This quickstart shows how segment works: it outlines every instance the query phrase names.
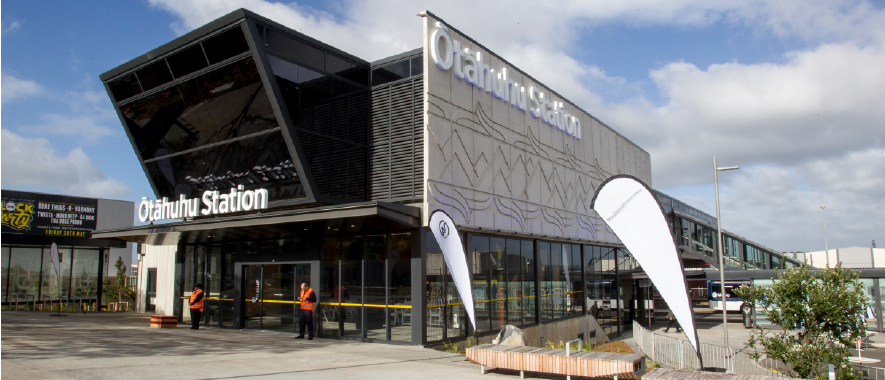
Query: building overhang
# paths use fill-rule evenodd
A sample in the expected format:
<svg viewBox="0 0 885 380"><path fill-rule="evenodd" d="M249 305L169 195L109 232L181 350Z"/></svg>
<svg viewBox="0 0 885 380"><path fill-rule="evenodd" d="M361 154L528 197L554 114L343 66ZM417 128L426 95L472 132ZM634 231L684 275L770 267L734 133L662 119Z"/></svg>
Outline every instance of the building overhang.
<svg viewBox="0 0 885 380"><path fill-rule="evenodd" d="M253 214L202 219L164 224L149 225L123 229L93 231L93 239L113 239L155 245L177 244L181 242L194 243L208 243L244 239L266 239L331 233L368 233L401 229L405 230L420 227L421 223L421 208L392 203L373 201L302 209L262 212Z"/></svg>

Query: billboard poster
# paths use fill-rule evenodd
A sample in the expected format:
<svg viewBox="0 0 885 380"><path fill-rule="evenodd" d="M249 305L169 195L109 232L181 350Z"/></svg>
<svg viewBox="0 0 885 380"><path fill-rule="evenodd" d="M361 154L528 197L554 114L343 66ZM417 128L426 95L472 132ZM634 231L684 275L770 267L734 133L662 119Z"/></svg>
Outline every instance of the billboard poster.
<svg viewBox="0 0 885 380"><path fill-rule="evenodd" d="M3 190L0 196L0 212L2 212L2 226L0 230L4 234L12 234L47 237L60 237L91 238L91 231L96 230L97 203L95 199L36 193Z"/></svg>

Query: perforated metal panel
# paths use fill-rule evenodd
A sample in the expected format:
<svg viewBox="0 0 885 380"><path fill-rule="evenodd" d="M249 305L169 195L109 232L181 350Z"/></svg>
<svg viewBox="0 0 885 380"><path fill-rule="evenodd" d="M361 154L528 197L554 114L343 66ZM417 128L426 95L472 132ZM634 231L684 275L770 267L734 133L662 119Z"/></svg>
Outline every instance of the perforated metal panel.
<svg viewBox="0 0 885 380"><path fill-rule="evenodd" d="M299 109L295 117L296 131L301 146L307 158L307 164L310 169L319 194L358 200L366 200L366 165L367 151L365 147L368 94L364 92L336 98Z"/></svg>
<svg viewBox="0 0 885 380"><path fill-rule="evenodd" d="M372 110L371 115L372 125L370 129L369 140L370 171L369 186L371 200L402 200L422 197L423 159L423 135L422 131L423 119L423 76L415 76L406 80L372 88Z"/></svg>

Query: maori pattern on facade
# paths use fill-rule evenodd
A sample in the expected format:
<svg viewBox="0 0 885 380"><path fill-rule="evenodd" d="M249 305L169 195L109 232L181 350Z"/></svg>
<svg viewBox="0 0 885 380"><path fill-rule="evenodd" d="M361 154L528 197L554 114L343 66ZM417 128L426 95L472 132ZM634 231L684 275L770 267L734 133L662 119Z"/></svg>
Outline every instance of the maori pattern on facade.
<svg viewBox="0 0 885 380"><path fill-rule="evenodd" d="M449 206L470 225L476 225L475 220L477 212L488 212L511 218L511 230L518 232L532 232L528 225L532 221L553 225L557 235L577 238L581 236L595 240L617 242L616 237L590 207L590 203L600 183L613 174L601 167L597 161L585 162L577 158L568 143L558 148L541 143L537 124L526 126L524 133L510 129L495 122L481 102L476 102L472 113L429 94L427 116L442 118L451 123L451 128L434 127L434 122L428 122L428 148L444 158L445 163L433 163L444 167L438 173L446 173L448 169L465 184L459 186L455 180L450 183L431 171L427 181L428 196L436 202ZM491 149L471 149L472 141L465 143L465 134L484 137L493 143ZM530 200L529 184L540 182L542 196L540 200ZM493 191L496 186L504 190ZM539 128L550 128L546 124ZM590 135L588 124L586 135Z"/></svg>

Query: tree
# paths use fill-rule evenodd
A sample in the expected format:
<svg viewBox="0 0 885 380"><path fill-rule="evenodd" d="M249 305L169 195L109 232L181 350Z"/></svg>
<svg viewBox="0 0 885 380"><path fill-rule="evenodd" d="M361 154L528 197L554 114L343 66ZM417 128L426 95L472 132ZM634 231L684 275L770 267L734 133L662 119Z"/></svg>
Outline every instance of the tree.
<svg viewBox="0 0 885 380"><path fill-rule="evenodd" d="M126 269L122 257L118 257L115 266L117 270L117 275L114 282L109 282L106 290L109 300L122 301L124 294L127 298L135 300L135 291L126 286Z"/></svg>
<svg viewBox="0 0 885 380"><path fill-rule="evenodd" d="M735 290L736 295L755 306L774 324L782 328L782 332L766 332L761 326L752 331L748 345L756 350L758 345L763 347L768 358L778 359L792 366L792 375L807 379L827 379L827 364L835 364L838 379L852 379L857 378L847 360L853 342L865 336L866 332L863 316L868 300L856 272L842 268L840 263L837 267L813 272L806 266L787 270L781 273L771 286L743 286ZM757 360L762 356L758 349L754 355Z"/></svg>

